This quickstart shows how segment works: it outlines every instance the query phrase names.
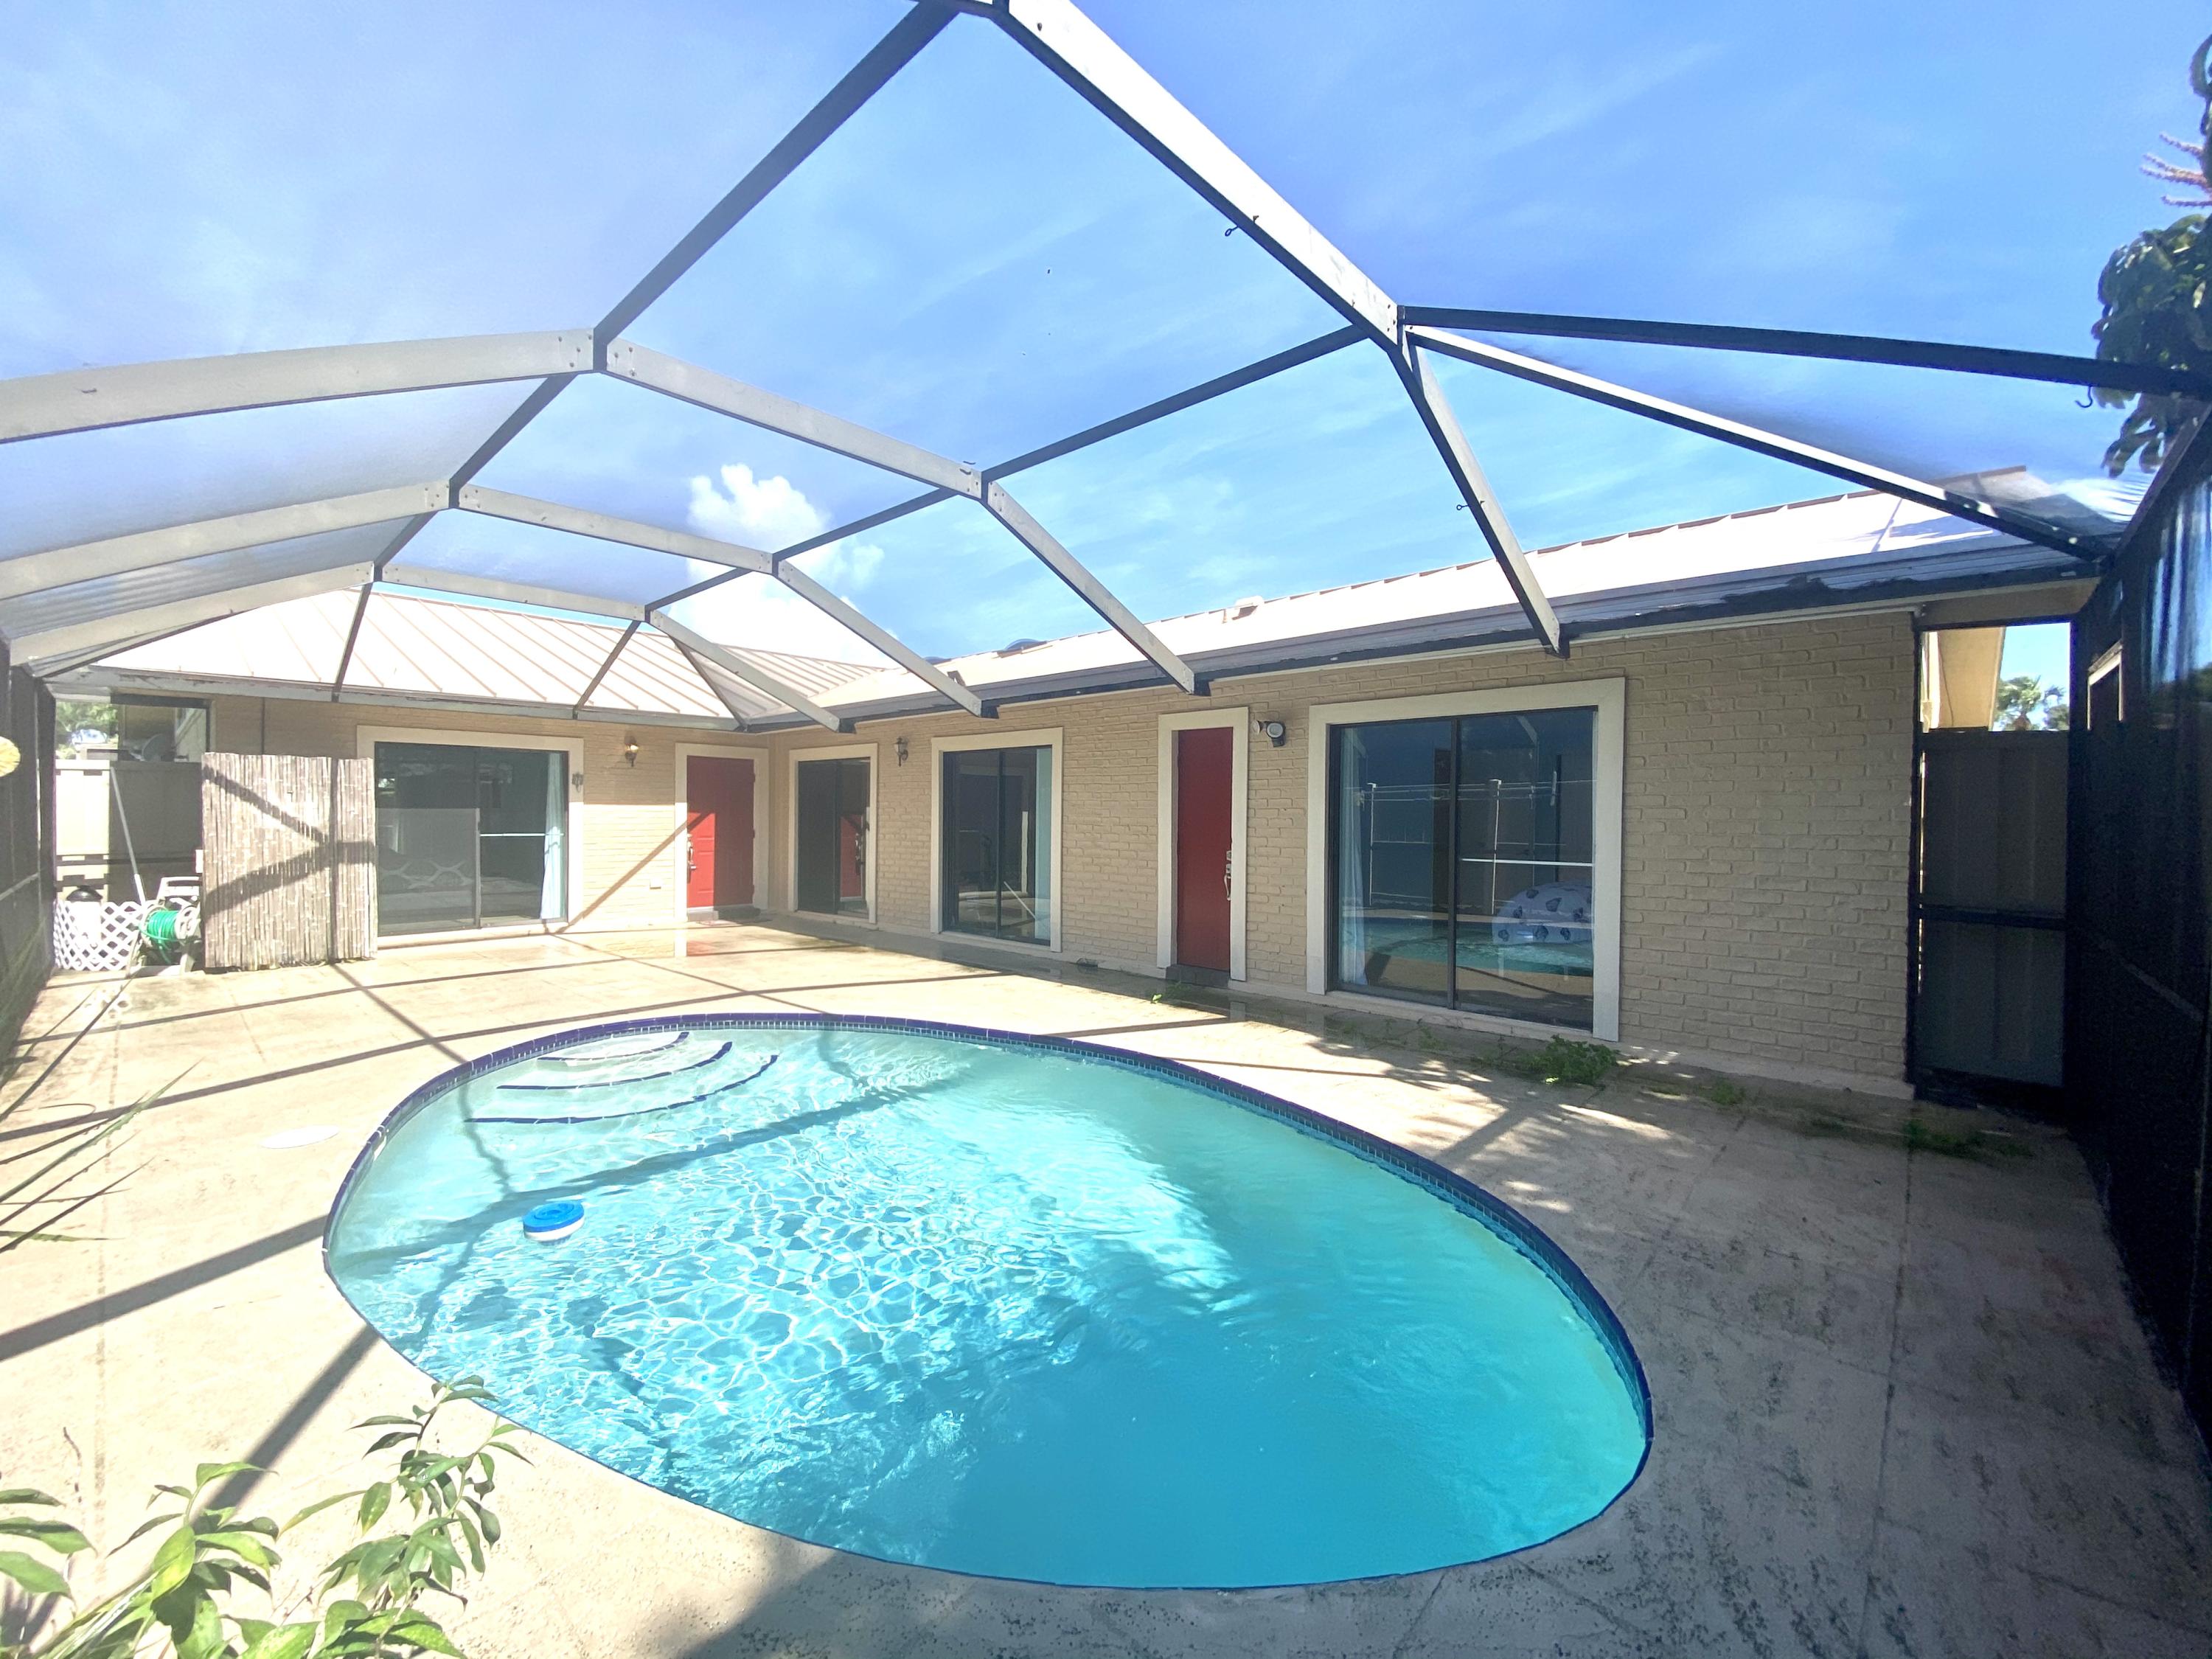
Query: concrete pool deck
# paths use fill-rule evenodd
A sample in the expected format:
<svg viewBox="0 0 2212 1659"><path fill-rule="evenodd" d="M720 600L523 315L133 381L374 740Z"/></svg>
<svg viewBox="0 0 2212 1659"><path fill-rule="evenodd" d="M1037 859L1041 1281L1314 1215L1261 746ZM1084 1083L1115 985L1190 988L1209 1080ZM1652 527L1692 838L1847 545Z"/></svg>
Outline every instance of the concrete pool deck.
<svg viewBox="0 0 2212 1659"><path fill-rule="evenodd" d="M1502 1562L1340 1586L1236 1593L1072 1590L973 1580L869 1562L768 1534L644 1487L542 1441L504 1481L507 1537L455 1629L475 1659L604 1656L1620 1655L2203 1656L2212 1646L2212 1504L2200 1442L2152 1360L2078 1153L2055 1131L1922 1107L1917 1135L1903 1105L1746 1082L1748 1099L1652 1066L1626 1067L1600 1090L1529 1083L1500 1068L1468 1035L1202 994L1153 1000L1156 984L1056 966L1038 974L961 965L757 926L667 933L426 945L342 967L134 980L125 1004L85 1029L112 983L57 982L27 1026L30 1060L0 1104L52 1065L22 1110L0 1122L0 1157L18 1175L65 1127L161 1091L107 1153L106 1194L67 1223L94 1240L0 1253L0 1475L58 1492L97 1541L118 1540L141 1520L149 1488L204 1460L247 1457L271 1467L243 1501L273 1515L358 1480L358 1419L420 1400L423 1380L357 1320L322 1272L318 1242L331 1197L367 1134L408 1091L460 1060L564 1026L641 1013L742 1009L892 1013L1086 1037L1192 1062L1383 1134L1468 1176L1524 1211L1573 1255L1622 1317L1650 1376L1657 1431L1644 1476L1603 1517ZM337 1133L302 1146L264 1146L279 1132L324 1125Z"/></svg>

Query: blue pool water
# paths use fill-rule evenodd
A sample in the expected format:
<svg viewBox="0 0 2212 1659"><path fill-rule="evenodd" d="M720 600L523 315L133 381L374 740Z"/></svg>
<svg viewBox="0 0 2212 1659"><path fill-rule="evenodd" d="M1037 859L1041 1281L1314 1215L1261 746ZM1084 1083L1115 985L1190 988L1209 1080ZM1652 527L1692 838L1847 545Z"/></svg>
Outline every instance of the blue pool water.
<svg viewBox="0 0 2212 1659"><path fill-rule="evenodd" d="M1389 1164L1218 1084L1086 1049L893 1023L714 1020L572 1033L441 1079L395 1113L341 1194L326 1245L331 1273L368 1321L433 1376L481 1373L516 1420L619 1471L758 1526L883 1559L981 1575L1122 1587L1275 1585L1403 1572L1492 1556L1548 1539L1598 1513L1633 1479L1648 1443L1648 1405L1627 1341L1576 1270L1516 1217L1410 1159ZM520 1217L556 1198L584 1203L581 1228L557 1243L526 1237Z"/></svg>

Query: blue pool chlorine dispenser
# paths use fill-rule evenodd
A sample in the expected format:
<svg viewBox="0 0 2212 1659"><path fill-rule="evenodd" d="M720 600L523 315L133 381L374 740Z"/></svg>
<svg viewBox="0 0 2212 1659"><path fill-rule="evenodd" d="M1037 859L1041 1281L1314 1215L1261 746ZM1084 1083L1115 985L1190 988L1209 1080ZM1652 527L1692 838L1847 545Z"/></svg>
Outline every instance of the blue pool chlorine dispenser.
<svg viewBox="0 0 2212 1659"><path fill-rule="evenodd" d="M584 1206L580 1200L559 1200L539 1205L529 1211L522 1218L521 1225L526 1237L537 1242L554 1242L566 1237L580 1227L584 1216Z"/></svg>

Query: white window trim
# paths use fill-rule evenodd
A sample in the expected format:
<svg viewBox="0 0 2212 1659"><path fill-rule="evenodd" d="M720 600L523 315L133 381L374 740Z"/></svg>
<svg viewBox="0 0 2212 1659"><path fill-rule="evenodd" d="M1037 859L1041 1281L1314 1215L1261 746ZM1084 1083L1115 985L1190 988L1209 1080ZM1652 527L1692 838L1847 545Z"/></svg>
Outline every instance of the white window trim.
<svg viewBox="0 0 2212 1659"><path fill-rule="evenodd" d="M1626 681L1618 678L1577 682L1557 682L1423 696L1316 705L1309 711L1307 906L1307 989L1311 994L1369 1003L1386 1000L1328 988L1327 978L1330 898L1328 878L1328 765L1334 727L1380 721L1589 707L1596 710L1593 763L1593 884L1597 917L1594 938L1592 1036L1606 1042L1619 1041ZM1484 1018L1479 1011L1460 1011L1466 1018Z"/></svg>
<svg viewBox="0 0 2212 1659"><path fill-rule="evenodd" d="M1054 726L1008 731L974 736L934 738L932 744L929 884L931 933L973 941L980 945L1048 956L1065 953L1064 905L1066 872L1062 858L1065 779L1063 728ZM1047 747L1052 755L1050 871L1052 885L1049 914L1050 944L1043 945L969 933L944 926L945 895L943 883L943 755L955 751Z"/></svg>
<svg viewBox="0 0 2212 1659"><path fill-rule="evenodd" d="M563 917L556 921L542 921L538 925L550 931L564 932L577 923L587 908L584 890L585 838L580 806L583 801L584 744L580 738L549 738L520 733L488 732L427 726L384 726L362 725L356 728L356 754L371 763L373 778L375 745L380 742L555 751L567 756L567 811L564 834L567 844L567 878ZM461 929L455 932L513 933L517 924L503 923L488 929ZM405 943L419 935L392 935L394 942Z"/></svg>
<svg viewBox="0 0 2212 1659"><path fill-rule="evenodd" d="M769 909L769 818L773 792L768 786L773 755L767 748L679 743L674 746L672 791L673 794L674 920L679 927L689 922L688 764L693 757L751 760L753 765L753 902L763 910Z"/></svg>
<svg viewBox="0 0 2212 1659"><path fill-rule="evenodd" d="M784 912L871 927L878 926L877 895L879 860L878 744L864 744L792 750L788 754L783 780L786 799L781 819L784 830L783 891ZM863 757L868 763L868 805L866 821L867 841L865 885L866 916L863 921L839 914L800 911L796 902L797 813L799 800L796 774L800 763Z"/></svg>
<svg viewBox="0 0 2212 1659"><path fill-rule="evenodd" d="M1231 815L1231 841L1230 860L1230 979L1240 982L1247 978L1246 939L1246 856L1249 787L1249 749L1252 722L1249 706L1194 713L1163 714L1158 720L1157 866L1157 965L1164 969L1175 966L1176 770L1175 762L1177 732L1188 730L1228 727L1233 732Z"/></svg>

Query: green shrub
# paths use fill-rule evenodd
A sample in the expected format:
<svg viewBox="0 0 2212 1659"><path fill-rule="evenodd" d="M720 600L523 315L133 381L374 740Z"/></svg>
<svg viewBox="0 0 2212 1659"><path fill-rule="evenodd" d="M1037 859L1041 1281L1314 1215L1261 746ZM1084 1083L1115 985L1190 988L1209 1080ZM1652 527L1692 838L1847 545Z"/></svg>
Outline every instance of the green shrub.
<svg viewBox="0 0 2212 1659"><path fill-rule="evenodd" d="M167 1528L149 1565L131 1582L42 1637L12 1645L0 1636L0 1659L133 1659L134 1656L175 1655L177 1659L392 1659L460 1651L422 1605L433 1591L458 1601L464 1575L481 1571L501 1528L489 1504L498 1455L522 1458L506 1440L515 1426L500 1419L471 1450L453 1455L430 1449L430 1430L446 1405L489 1400L477 1377L435 1388L429 1402L402 1416L373 1417L357 1427L384 1430L366 1455L399 1454L388 1477L317 1501L281 1526L212 1501L221 1486L255 1467L238 1462L199 1465L191 1486L158 1485L154 1502L174 1501L176 1510L149 1518L125 1542ZM92 1546L77 1528L40 1512L58 1508L58 1499L32 1488L0 1490L0 1539L39 1546L54 1560L0 1548L0 1575L27 1596L75 1603L63 1566ZM271 1620L240 1615L228 1607L240 1583L272 1597L279 1538L321 1510L353 1504L356 1539ZM388 1515L403 1523L399 1531L374 1532Z"/></svg>

